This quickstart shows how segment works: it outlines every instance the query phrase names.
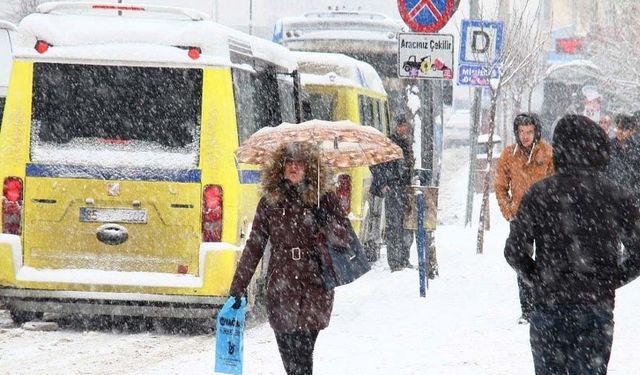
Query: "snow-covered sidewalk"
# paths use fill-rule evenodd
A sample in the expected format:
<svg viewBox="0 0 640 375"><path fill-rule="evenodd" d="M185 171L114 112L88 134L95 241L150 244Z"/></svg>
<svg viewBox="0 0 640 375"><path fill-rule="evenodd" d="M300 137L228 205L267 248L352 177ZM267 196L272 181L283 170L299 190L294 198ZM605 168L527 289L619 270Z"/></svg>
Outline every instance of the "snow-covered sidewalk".
<svg viewBox="0 0 640 375"><path fill-rule="evenodd" d="M415 269L391 273L383 256L371 272L352 284L338 288L331 325L320 334L316 347L314 375L361 374L365 375L460 374L534 374L528 339L528 327L515 323L520 314L515 273L505 262L502 253L508 227L498 211L495 199L491 200L491 231L486 234L484 255L475 254L476 229L463 227L469 148L459 146L445 150L440 198L440 224L436 233L436 240L440 277L430 282L426 298L419 298L418 273ZM213 374L215 338L213 334L192 336L168 335L152 332L122 334L105 331L82 332L62 329L56 332L33 332L12 326L6 313L0 315L0 374ZM640 374L640 364L636 358L640 334L640 280L619 290L615 315L616 324L609 374ZM247 330L245 338L245 375L284 374L272 330L264 323ZM476 223L479 200L477 195L474 218ZM417 264L415 249L412 249L412 263ZM452 121L464 116L452 116Z"/></svg>

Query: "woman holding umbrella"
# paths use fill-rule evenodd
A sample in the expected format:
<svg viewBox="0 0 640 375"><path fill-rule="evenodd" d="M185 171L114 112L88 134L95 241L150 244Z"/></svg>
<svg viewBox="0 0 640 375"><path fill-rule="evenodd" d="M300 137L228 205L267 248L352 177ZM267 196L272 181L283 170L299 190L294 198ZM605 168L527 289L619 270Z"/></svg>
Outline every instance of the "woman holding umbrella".
<svg viewBox="0 0 640 375"><path fill-rule="evenodd" d="M250 234L232 282L230 293L238 302L244 294L252 276L264 253L267 243L271 242L271 251L266 280L267 291L266 306L269 322L274 331L286 374L312 374L314 347L319 331L328 326L333 305L334 293L332 288L326 287L321 269L321 257L327 257L326 251L320 244L318 236L335 236L332 241L340 240L346 245L349 239L345 214L341 209L336 195L329 190L329 180L327 170L319 162L319 150L310 143L296 142L281 145L262 169L262 197L258 205Z"/></svg>

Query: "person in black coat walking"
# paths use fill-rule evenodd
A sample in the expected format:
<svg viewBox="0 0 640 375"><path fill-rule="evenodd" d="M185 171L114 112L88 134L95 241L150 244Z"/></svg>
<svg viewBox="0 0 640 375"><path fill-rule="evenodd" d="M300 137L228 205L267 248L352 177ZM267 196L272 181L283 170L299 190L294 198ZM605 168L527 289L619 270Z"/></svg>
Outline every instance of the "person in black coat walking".
<svg viewBox="0 0 640 375"><path fill-rule="evenodd" d="M409 262L410 249L413 239L413 232L405 228L405 214L409 209L409 189L411 185L415 161L411 141L411 130L409 124L404 116L396 118L396 126L390 139L402 149L404 158L369 167L372 173L372 182L370 190L373 195L385 197L385 209L387 258L391 271L397 271L411 266Z"/></svg>
<svg viewBox="0 0 640 375"><path fill-rule="evenodd" d="M553 136L553 157L557 173L533 185L525 195L517 215L511 223L511 230L504 249L505 258L521 277L533 287L534 309L530 324L530 339L536 374L606 374L613 336L613 313L616 289L640 275L640 208L632 193L616 185L602 173L609 160L609 142L603 130L589 118L579 115L567 115L559 120ZM530 254L529 248L535 244L536 250L535 260ZM619 252L621 241L625 250L623 258Z"/></svg>

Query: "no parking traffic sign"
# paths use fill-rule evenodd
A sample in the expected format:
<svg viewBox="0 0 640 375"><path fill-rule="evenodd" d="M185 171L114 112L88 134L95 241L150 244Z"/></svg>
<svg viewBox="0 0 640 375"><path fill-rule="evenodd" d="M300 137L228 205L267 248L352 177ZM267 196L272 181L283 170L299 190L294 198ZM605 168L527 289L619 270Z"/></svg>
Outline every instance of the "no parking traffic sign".
<svg viewBox="0 0 640 375"><path fill-rule="evenodd" d="M400 14L403 20L413 31L418 32L433 33L438 31L448 22L455 10L455 0L398 0L398 6Z"/></svg>

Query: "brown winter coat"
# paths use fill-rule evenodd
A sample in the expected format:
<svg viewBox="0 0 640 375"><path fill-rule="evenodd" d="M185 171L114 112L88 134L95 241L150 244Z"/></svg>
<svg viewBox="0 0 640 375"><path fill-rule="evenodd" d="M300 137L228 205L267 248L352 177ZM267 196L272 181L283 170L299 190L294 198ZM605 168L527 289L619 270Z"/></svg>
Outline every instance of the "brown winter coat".
<svg viewBox="0 0 640 375"><path fill-rule="evenodd" d="M552 158L552 147L544 141L540 140L534 146L530 154L523 151L522 147L518 144L514 144L507 147L503 150L497 162L496 168L495 185L496 197L501 211L506 220L511 221L515 216L519 207L522 198L531 185L553 174L554 170Z"/></svg>
<svg viewBox="0 0 640 375"><path fill-rule="evenodd" d="M325 288L320 271L319 256L326 256L324 248L317 246L320 227L315 213L317 204L317 155L307 155L305 170L305 180L298 187L284 180L282 171L284 156L280 153L275 155L274 162L263 171L263 196L258 205L251 232L234 276L230 291L230 295L239 295L244 293L257 266L262 258L268 242L272 245L266 277L267 296L266 301L267 314L271 327L276 331L283 332L321 330L328 326L332 309L334 292ZM321 192L320 208L326 215L328 221L340 236L347 236L346 230L342 230L346 218L341 211L336 195L322 186L327 178L321 170Z"/></svg>

